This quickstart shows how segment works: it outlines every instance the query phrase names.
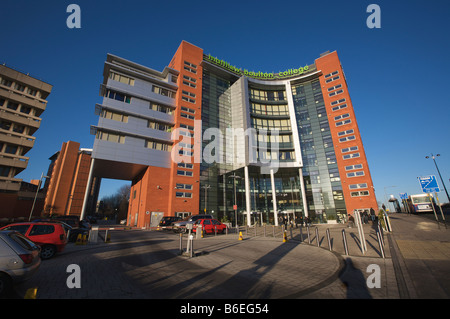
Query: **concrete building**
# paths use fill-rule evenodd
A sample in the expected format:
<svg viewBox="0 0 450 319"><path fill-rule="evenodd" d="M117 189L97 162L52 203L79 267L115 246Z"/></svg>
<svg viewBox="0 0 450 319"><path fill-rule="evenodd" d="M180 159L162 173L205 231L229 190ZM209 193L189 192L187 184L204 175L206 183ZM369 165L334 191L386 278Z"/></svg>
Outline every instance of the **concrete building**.
<svg viewBox="0 0 450 319"><path fill-rule="evenodd" d="M34 134L40 126L41 122L41 114L45 111L47 103L47 98L52 89L52 85L10 68L0 64L0 190L7 191L19 191L21 179L15 177L27 167L29 158L26 155L33 147L35 140Z"/></svg>
<svg viewBox="0 0 450 319"><path fill-rule="evenodd" d="M278 224L281 213L293 217L306 217L321 223L340 221L356 211L377 210L377 204L369 169L344 73L336 51L324 53L312 63L277 73L250 71L204 53L201 48L183 41L168 66L160 72L113 55L108 55L105 63L101 93L103 101L95 107L100 121L90 129L95 138L92 156L91 177L105 177L132 181L128 218L128 224L143 227L154 226L162 216L183 216L205 212L242 224L259 222Z"/></svg>

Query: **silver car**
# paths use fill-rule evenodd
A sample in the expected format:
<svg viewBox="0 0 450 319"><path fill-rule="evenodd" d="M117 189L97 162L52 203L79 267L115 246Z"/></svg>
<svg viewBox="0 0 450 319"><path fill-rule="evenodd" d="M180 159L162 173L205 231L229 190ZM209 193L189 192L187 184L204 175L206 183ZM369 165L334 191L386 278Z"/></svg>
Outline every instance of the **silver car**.
<svg viewBox="0 0 450 319"><path fill-rule="evenodd" d="M11 291L14 284L28 279L37 271L41 263L40 254L40 248L35 244L24 236L16 231L0 231L0 296L4 296Z"/></svg>
<svg viewBox="0 0 450 319"><path fill-rule="evenodd" d="M206 214L201 214L197 215L191 215L179 221L172 223L173 227L173 231L177 233L182 232L186 232L186 225L189 224L194 224L197 220L202 219L212 219L213 217L212 215Z"/></svg>

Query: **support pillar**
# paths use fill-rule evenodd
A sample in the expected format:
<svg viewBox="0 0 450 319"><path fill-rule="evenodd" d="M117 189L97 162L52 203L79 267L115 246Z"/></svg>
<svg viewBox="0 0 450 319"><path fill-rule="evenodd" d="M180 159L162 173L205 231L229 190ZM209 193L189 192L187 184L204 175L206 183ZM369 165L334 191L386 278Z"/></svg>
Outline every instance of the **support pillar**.
<svg viewBox="0 0 450 319"><path fill-rule="evenodd" d="M309 217L309 215L307 203L306 196L306 192L305 188L303 175L302 168L299 168L300 187L301 189L303 206L304 210L303 208L304 217Z"/></svg>
<svg viewBox="0 0 450 319"><path fill-rule="evenodd" d="M277 209L276 194L275 181L274 177L274 173L273 169L270 169L271 184L272 192L272 197L274 216L274 222L275 226L278 226L278 216Z"/></svg>

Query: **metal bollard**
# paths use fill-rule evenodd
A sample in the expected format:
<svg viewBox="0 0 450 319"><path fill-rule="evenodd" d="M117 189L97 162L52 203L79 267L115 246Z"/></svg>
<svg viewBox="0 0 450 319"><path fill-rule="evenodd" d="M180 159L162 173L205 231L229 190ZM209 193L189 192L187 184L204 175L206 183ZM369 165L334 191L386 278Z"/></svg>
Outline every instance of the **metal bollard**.
<svg viewBox="0 0 450 319"><path fill-rule="evenodd" d="M300 242L303 242L303 234L302 230L303 226L301 224L300 229Z"/></svg>
<svg viewBox="0 0 450 319"><path fill-rule="evenodd" d="M307 230L308 240L308 244L311 244L311 240L310 235L309 226L307 226Z"/></svg>
<svg viewBox="0 0 450 319"><path fill-rule="evenodd" d="M380 251L382 255L382 258L385 258L384 248L383 246L380 232L377 231L377 235Z"/></svg>
<svg viewBox="0 0 450 319"><path fill-rule="evenodd" d="M329 247L329 250L332 251L332 249L330 235L329 229L327 227L326 232L326 234Z"/></svg>
<svg viewBox="0 0 450 319"><path fill-rule="evenodd" d="M273 236L275 239L275 226L274 225L272 226L273 232Z"/></svg>
<svg viewBox="0 0 450 319"><path fill-rule="evenodd" d="M293 229L292 231L293 228L291 224L290 231L291 241L293 238Z"/></svg>
<svg viewBox="0 0 450 319"><path fill-rule="evenodd" d="M217 226L214 226L215 230L214 229L215 235L216 237L217 235Z"/></svg>
<svg viewBox="0 0 450 319"><path fill-rule="evenodd" d="M263 227L265 227L263 229L264 237L266 237L266 226L265 223Z"/></svg>
<svg viewBox="0 0 450 319"><path fill-rule="evenodd" d="M316 238L317 246L318 247L320 247L319 236L318 228L316 226L315 231Z"/></svg>
<svg viewBox="0 0 450 319"><path fill-rule="evenodd" d="M346 237L345 229L343 229L342 232L344 247L346 256L347 255L349 255L348 250L347 242Z"/></svg>
<svg viewBox="0 0 450 319"><path fill-rule="evenodd" d="M256 238L257 234L257 226L255 222L254 229L254 235Z"/></svg>
<svg viewBox="0 0 450 319"><path fill-rule="evenodd" d="M180 239L179 246L180 253L183 253L182 238L183 235L181 231L179 235Z"/></svg>

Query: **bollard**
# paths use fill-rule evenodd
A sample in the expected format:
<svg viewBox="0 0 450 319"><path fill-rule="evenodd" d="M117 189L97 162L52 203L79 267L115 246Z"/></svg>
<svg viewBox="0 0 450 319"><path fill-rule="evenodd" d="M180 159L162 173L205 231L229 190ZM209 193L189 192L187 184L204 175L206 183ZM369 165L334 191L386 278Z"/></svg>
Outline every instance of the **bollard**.
<svg viewBox="0 0 450 319"><path fill-rule="evenodd" d="M254 235L256 238L257 234L257 226L255 222L254 229Z"/></svg>
<svg viewBox="0 0 450 319"><path fill-rule="evenodd" d="M309 226L307 226L307 230L308 240L308 244L311 244L311 240L310 235Z"/></svg>
<svg viewBox="0 0 450 319"><path fill-rule="evenodd" d="M317 247L320 247L319 234L317 226L315 229L315 233L316 237Z"/></svg>
<svg viewBox="0 0 450 319"><path fill-rule="evenodd" d="M377 235L380 251L382 255L383 260L385 257L384 248L382 244L381 236L380 232L377 231L377 233L376 231Z"/></svg>
<svg viewBox="0 0 450 319"><path fill-rule="evenodd" d="M329 250L332 251L332 249L330 235L329 229L327 227L326 232L326 234L329 247Z"/></svg>
<svg viewBox="0 0 450 319"><path fill-rule="evenodd" d="M82 239L82 245L86 245L87 243L87 235L85 234L83 234Z"/></svg>
<svg viewBox="0 0 450 319"><path fill-rule="evenodd" d="M349 255L348 250L346 236L345 229L343 229L342 232L344 247L346 256L347 255Z"/></svg>
<svg viewBox="0 0 450 319"><path fill-rule="evenodd" d="M283 243L284 243L288 242L287 235L286 229L285 231L284 229L283 236Z"/></svg>
<svg viewBox="0 0 450 319"><path fill-rule="evenodd" d="M77 237L75 245L81 245L82 243L82 236L80 233Z"/></svg>
<svg viewBox="0 0 450 319"><path fill-rule="evenodd" d="M383 232L381 226L380 228L380 224L378 224L378 231L380 234L381 244L382 242L383 247L384 247Z"/></svg>
<svg viewBox="0 0 450 319"><path fill-rule="evenodd" d="M110 241L110 234L107 228L105 236L105 243L109 243Z"/></svg>
<svg viewBox="0 0 450 319"><path fill-rule="evenodd" d="M239 240L243 240L243 237L242 232L239 232Z"/></svg>
<svg viewBox="0 0 450 319"><path fill-rule="evenodd" d="M301 225L300 228L300 241L303 242L303 232L302 231L303 225Z"/></svg>
<svg viewBox="0 0 450 319"><path fill-rule="evenodd" d="M180 239L179 246L180 254L183 253L182 238L183 235L181 231L179 235Z"/></svg>
<svg viewBox="0 0 450 319"><path fill-rule="evenodd" d="M273 230L273 236L275 239L275 228L274 224L272 228Z"/></svg>
<svg viewBox="0 0 450 319"><path fill-rule="evenodd" d="M293 238L293 229L292 231L293 228L291 224L290 231L291 241Z"/></svg>
<svg viewBox="0 0 450 319"><path fill-rule="evenodd" d="M264 237L266 237L266 226L264 223L263 230Z"/></svg>

